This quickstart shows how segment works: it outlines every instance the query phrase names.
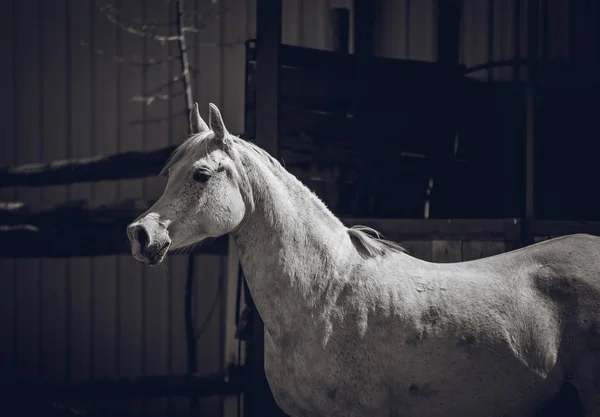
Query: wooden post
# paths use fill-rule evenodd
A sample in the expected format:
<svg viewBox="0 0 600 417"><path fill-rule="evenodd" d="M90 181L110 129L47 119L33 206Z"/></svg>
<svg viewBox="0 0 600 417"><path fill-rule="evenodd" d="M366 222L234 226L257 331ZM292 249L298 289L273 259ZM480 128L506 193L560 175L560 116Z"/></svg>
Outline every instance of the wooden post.
<svg viewBox="0 0 600 417"><path fill-rule="evenodd" d="M349 20L350 12L348 8L334 8L332 11L332 46L334 51L345 53L349 53Z"/></svg>
<svg viewBox="0 0 600 417"><path fill-rule="evenodd" d="M526 104L525 164L525 181L524 212L522 226L523 230L522 237L523 246L529 245L534 242L534 237L531 230L531 226L535 216L535 152L535 95L536 97L535 83L537 72L537 65L539 45L539 6L538 1L529 0L527 11L527 59L528 63L527 70Z"/></svg>
<svg viewBox="0 0 600 417"><path fill-rule="evenodd" d="M279 87L279 53L282 29L282 0L257 0L256 9L256 26L257 30L256 45L256 130L255 143L263 148L277 159L278 153L279 119L278 103ZM250 297L247 293L246 303L251 310L251 336L247 348L246 361L248 365L244 402L244 417L279 416L286 415L276 406L264 372L264 325Z"/></svg>
<svg viewBox="0 0 600 417"><path fill-rule="evenodd" d="M460 35L460 31L462 8L462 0L438 0L437 17L437 63L458 65L459 61Z"/></svg>

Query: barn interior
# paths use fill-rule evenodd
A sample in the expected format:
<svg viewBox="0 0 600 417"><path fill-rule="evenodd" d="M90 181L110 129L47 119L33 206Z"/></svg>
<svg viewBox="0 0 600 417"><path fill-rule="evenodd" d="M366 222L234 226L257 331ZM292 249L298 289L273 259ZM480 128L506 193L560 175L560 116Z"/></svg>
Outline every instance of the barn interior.
<svg viewBox="0 0 600 417"><path fill-rule="evenodd" d="M600 201L594 194L597 125L600 52L600 3L591 0L59 0L29 2L1 1L0 26L5 62L0 68L0 103L4 133L0 146L0 375L3 415L105 415L245 417L283 415L275 404L264 376L263 326L244 281L235 246L224 236L184 254L170 255L165 269L145 268L132 258L124 228L160 196L166 179L157 175L170 154L188 135L188 115L194 101L207 120L209 101L218 105L231 132L266 149L321 198L344 223L369 225L407 248L412 255L433 262L460 262L499 254L555 237L576 233L600 234ZM544 416L582 416L575 391L567 384Z"/></svg>

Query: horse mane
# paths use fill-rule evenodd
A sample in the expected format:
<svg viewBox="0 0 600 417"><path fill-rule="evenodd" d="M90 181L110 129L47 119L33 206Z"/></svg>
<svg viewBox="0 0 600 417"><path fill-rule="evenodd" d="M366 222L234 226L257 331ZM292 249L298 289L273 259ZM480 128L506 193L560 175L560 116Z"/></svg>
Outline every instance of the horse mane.
<svg viewBox="0 0 600 417"><path fill-rule="evenodd" d="M359 253L362 257L369 258L387 255L391 253L406 253L407 251L404 247L392 241L384 239L380 233L374 229L363 225L357 225L350 227L346 227L346 230ZM209 153L212 148L210 138L214 132L208 131L198 134L192 135L177 148L168 160L161 172L161 175L166 173L168 169L190 152L194 152L195 156L199 158ZM249 151L253 151L255 154L271 164L275 169L287 171L275 158L266 151L253 143L242 139L231 134L234 143ZM311 190L304 184L292 175L294 179L304 186L328 214L335 217L323 201Z"/></svg>
<svg viewBox="0 0 600 417"><path fill-rule="evenodd" d="M390 253L406 253L407 251L404 247L390 240L383 239L380 233L374 229L363 225L356 225L346 229L347 231L362 257L369 257L384 256Z"/></svg>

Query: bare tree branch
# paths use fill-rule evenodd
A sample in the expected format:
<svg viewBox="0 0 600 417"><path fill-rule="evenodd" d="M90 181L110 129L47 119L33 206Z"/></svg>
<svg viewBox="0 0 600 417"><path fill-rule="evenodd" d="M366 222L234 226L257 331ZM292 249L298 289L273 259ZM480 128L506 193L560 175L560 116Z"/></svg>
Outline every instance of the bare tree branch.
<svg viewBox="0 0 600 417"><path fill-rule="evenodd" d="M188 112L187 109L182 111L174 113L171 114L171 117L166 116L166 117L151 118L147 118L142 120L128 120L127 123L131 125L135 125L147 123L152 124L158 124L179 116L187 116Z"/></svg>
<svg viewBox="0 0 600 417"><path fill-rule="evenodd" d="M179 41L185 33L190 33L197 32L201 29L193 26L182 26L180 28L178 22L178 34L173 36L167 35L161 35L157 33L157 25L150 23L145 23L141 22L139 27L126 23L120 16L120 12L115 6L97 1L96 5L105 18L125 32L130 33L130 34L155 40L163 44L173 41Z"/></svg>

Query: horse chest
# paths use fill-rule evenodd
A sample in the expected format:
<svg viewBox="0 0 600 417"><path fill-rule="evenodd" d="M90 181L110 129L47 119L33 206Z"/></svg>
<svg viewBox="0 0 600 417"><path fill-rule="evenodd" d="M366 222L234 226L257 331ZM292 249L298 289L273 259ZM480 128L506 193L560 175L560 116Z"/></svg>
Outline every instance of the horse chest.
<svg viewBox="0 0 600 417"><path fill-rule="evenodd" d="M269 384L277 403L288 415L295 416L343 416L364 415L365 411L382 402L387 393L378 389L381 385L381 376L360 362L360 358L353 358L351 353L324 347L318 343L314 345L309 342L282 345L276 344L267 336L265 340L265 369Z"/></svg>

